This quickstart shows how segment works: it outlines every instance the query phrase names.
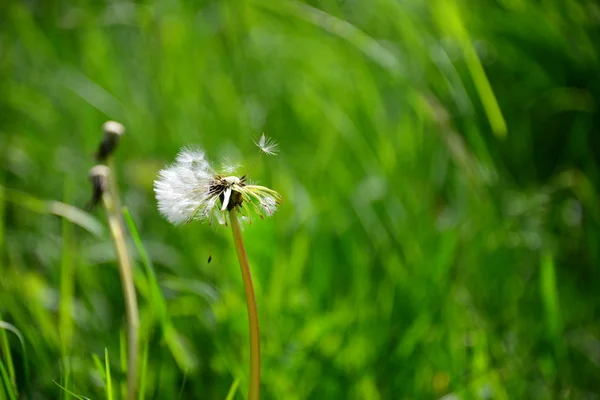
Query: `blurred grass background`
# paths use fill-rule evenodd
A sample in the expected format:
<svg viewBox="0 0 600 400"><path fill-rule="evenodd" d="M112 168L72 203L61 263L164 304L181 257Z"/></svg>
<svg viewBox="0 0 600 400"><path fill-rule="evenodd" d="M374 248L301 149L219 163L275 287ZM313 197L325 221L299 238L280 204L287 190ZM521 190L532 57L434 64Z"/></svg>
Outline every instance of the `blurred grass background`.
<svg viewBox="0 0 600 400"><path fill-rule="evenodd" d="M116 155L122 197L139 231L142 254L136 253L136 282L141 310L142 399L222 399L240 382L233 399L245 399L248 370L247 321L242 284L229 231L196 224L174 228L158 215L151 185L157 173L185 144L201 144L215 163L225 156L250 166L257 152L251 141L264 131L280 142L281 156L262 160L251 176L283 194L286 200L274 217L251 224L244 233L256 286L262 331L264 399L596 399L600 398L600 220L599 187L600 6L592 0L538 1L295 0L205 1L154 0L131 2L4 0L0 8L0 400L73 398L56 384L93 399L108 398L105 365L108 359L114 399L124 391L124 310L117 266L103 211L79 213L91 195L87 177L105 120L116 119L128 128ZM153 267L162 297L153 289Z"/></svg>

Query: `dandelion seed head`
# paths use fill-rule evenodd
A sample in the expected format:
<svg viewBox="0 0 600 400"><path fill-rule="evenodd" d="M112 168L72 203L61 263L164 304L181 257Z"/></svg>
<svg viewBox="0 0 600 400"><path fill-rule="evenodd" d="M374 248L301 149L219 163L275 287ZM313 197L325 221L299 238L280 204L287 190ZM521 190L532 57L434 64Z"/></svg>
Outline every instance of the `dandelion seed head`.
<svg viewBox="0 0 600 400"><path fill-rule="evenodd" d="M247 184L245 176L241 177L230 175L224 176L217 173L213 170L203 151L197 148L184 148L178 154L174 163L160 171L154 185L159 211L167 220L176 225L193 220L206 220L210 223L215 218L219 224L226 224L225 212L234 209L240 210L243 204L248 204L249 209L254 209L260 216L270 216L275 212L281 200L281 196L276 192L266 187Z"/></svg>
<svg viewBox="0 0 600 400"><path fill-rule="evenodd" d="M260 151L265 154L270 155L276 155L278 152L278 146L277 142L273 139L267 136L263 133L259 139L255 141L256 146L259 147Z"/></svg>
<svg viewBox="0 0 600 400"><path fill-rule="evenodd" d="M160 213L172 223L177 225L187 221L193 217L200 219L206 218L209 211L206 207L211 205L206 197L208 188L213 175L211 167L203 151L198 149L184 148L178 154L175 162L159 172L158 179L153 183Z"/></svg>

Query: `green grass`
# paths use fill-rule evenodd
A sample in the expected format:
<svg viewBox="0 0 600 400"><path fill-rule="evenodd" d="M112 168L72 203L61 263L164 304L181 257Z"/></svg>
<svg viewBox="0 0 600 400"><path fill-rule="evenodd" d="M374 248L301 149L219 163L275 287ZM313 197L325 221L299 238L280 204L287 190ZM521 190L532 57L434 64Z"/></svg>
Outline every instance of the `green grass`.
<svg viewBox="0 0 600 400"><path fill-rule="evenodd" d="M229 230L196 223L173 227L158 214L152 188L157 171L173 160L180 146L200 144L217 166L224 156L250 167L257 153L252 141L264 132L280 142L281 155L261 160L250 175L285 197L274 217L255 221L243 231L257 295L262 343L262 395L264 399L435 399L451 393L463 398L594 398L598 396L600 329L600 247L599 166L600 42L598 8L594 1L342 1L251 1L31 2L9 0L0 3L0 386L0 399L120 398L127 378L123 366L126 325L118 269L103 210L83 211L91 192L87 177L105 120L119 120L127 129L114 158L135 264L134 277L140 309L139 399L244 399L248 384L248 329L243 287Z"/></svg>

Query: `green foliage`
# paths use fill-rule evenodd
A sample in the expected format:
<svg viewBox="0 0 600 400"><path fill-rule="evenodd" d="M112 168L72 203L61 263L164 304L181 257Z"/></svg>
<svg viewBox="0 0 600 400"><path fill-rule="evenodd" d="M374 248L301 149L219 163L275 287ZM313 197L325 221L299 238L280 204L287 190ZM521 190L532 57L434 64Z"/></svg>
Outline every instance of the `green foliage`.
<svg viewBox="0 0 600 400"><path fill-rule="evenodd" d="M600 9L593 0L538 1L314 1L303 3L295 0L98 2L8 1L0 3L0 318L0 399L26 398L120 398L126 375L123 366L125 320L118 270L102 210L81 211L91 195L87 177L105 120L114 118L127 127L115 159L136 264L135 279L140 305L140 399L243 399L247 391L248 333L244 293L230 231L195 223L171 227L157 212L152 186L156 173L186 144L200 144L217 164L224 156L250 167L257 153L252 143L263 131L280 142L281 155L261 160L251 174L284 196L284 202L273 218L255 221L243 231L257 291L262 337L264 399L357 399L438 398L451 393L461 398L594 398L598 393L600 334L600 225L599 189Z"/></svg>

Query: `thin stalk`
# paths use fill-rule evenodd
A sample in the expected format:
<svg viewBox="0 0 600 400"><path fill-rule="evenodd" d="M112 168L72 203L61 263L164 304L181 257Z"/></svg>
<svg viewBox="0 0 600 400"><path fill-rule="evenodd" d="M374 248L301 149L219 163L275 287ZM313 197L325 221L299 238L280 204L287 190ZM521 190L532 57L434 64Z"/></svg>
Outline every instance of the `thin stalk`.
<svg viewBox="0 0 600 400"><path fill-rule="evenodd" d="M258 315L254 291L251 274L244 245L236 209L231 209L229 213L234 242L239 260L242 275L247 306L249 324L250 342L250 378L248 400L258 400L260 389L260 341Z"/></svg>
<svg viewBox="0 0 600 400"><path fill-rule="evenodd" d="M73 255L76 251L74 248L75 244L74 237L74 226L70 220L62 219L62 238L60 270L60 291L59 316L59 336L60 334L62 364L64 376L63 384L68 387L70 383L72 368L71 362L69 354L72 347L73 325L72 315L74 291L75 279L75 260ZM68 203L72 191L69 179L65 180L63 200ZM66 399L71 396L64 392L62 398Z"/></svg>
<svg viewBox="0 0 600 400"><path fill-rule="evenodd" d="M127 399L132 400L136 398L135 392L136 388L138 339L139 319L138 307L132 271L133 272L131 260L126 244L125 233L120 214L120 202L117 190L113 180L112 173L108 177L109 182L108 189L104 191L102 197L103 203L106 209L109 226L117 254L120 275L125 304L128 333L128 357L127 374L128 386Z"/></svg>

